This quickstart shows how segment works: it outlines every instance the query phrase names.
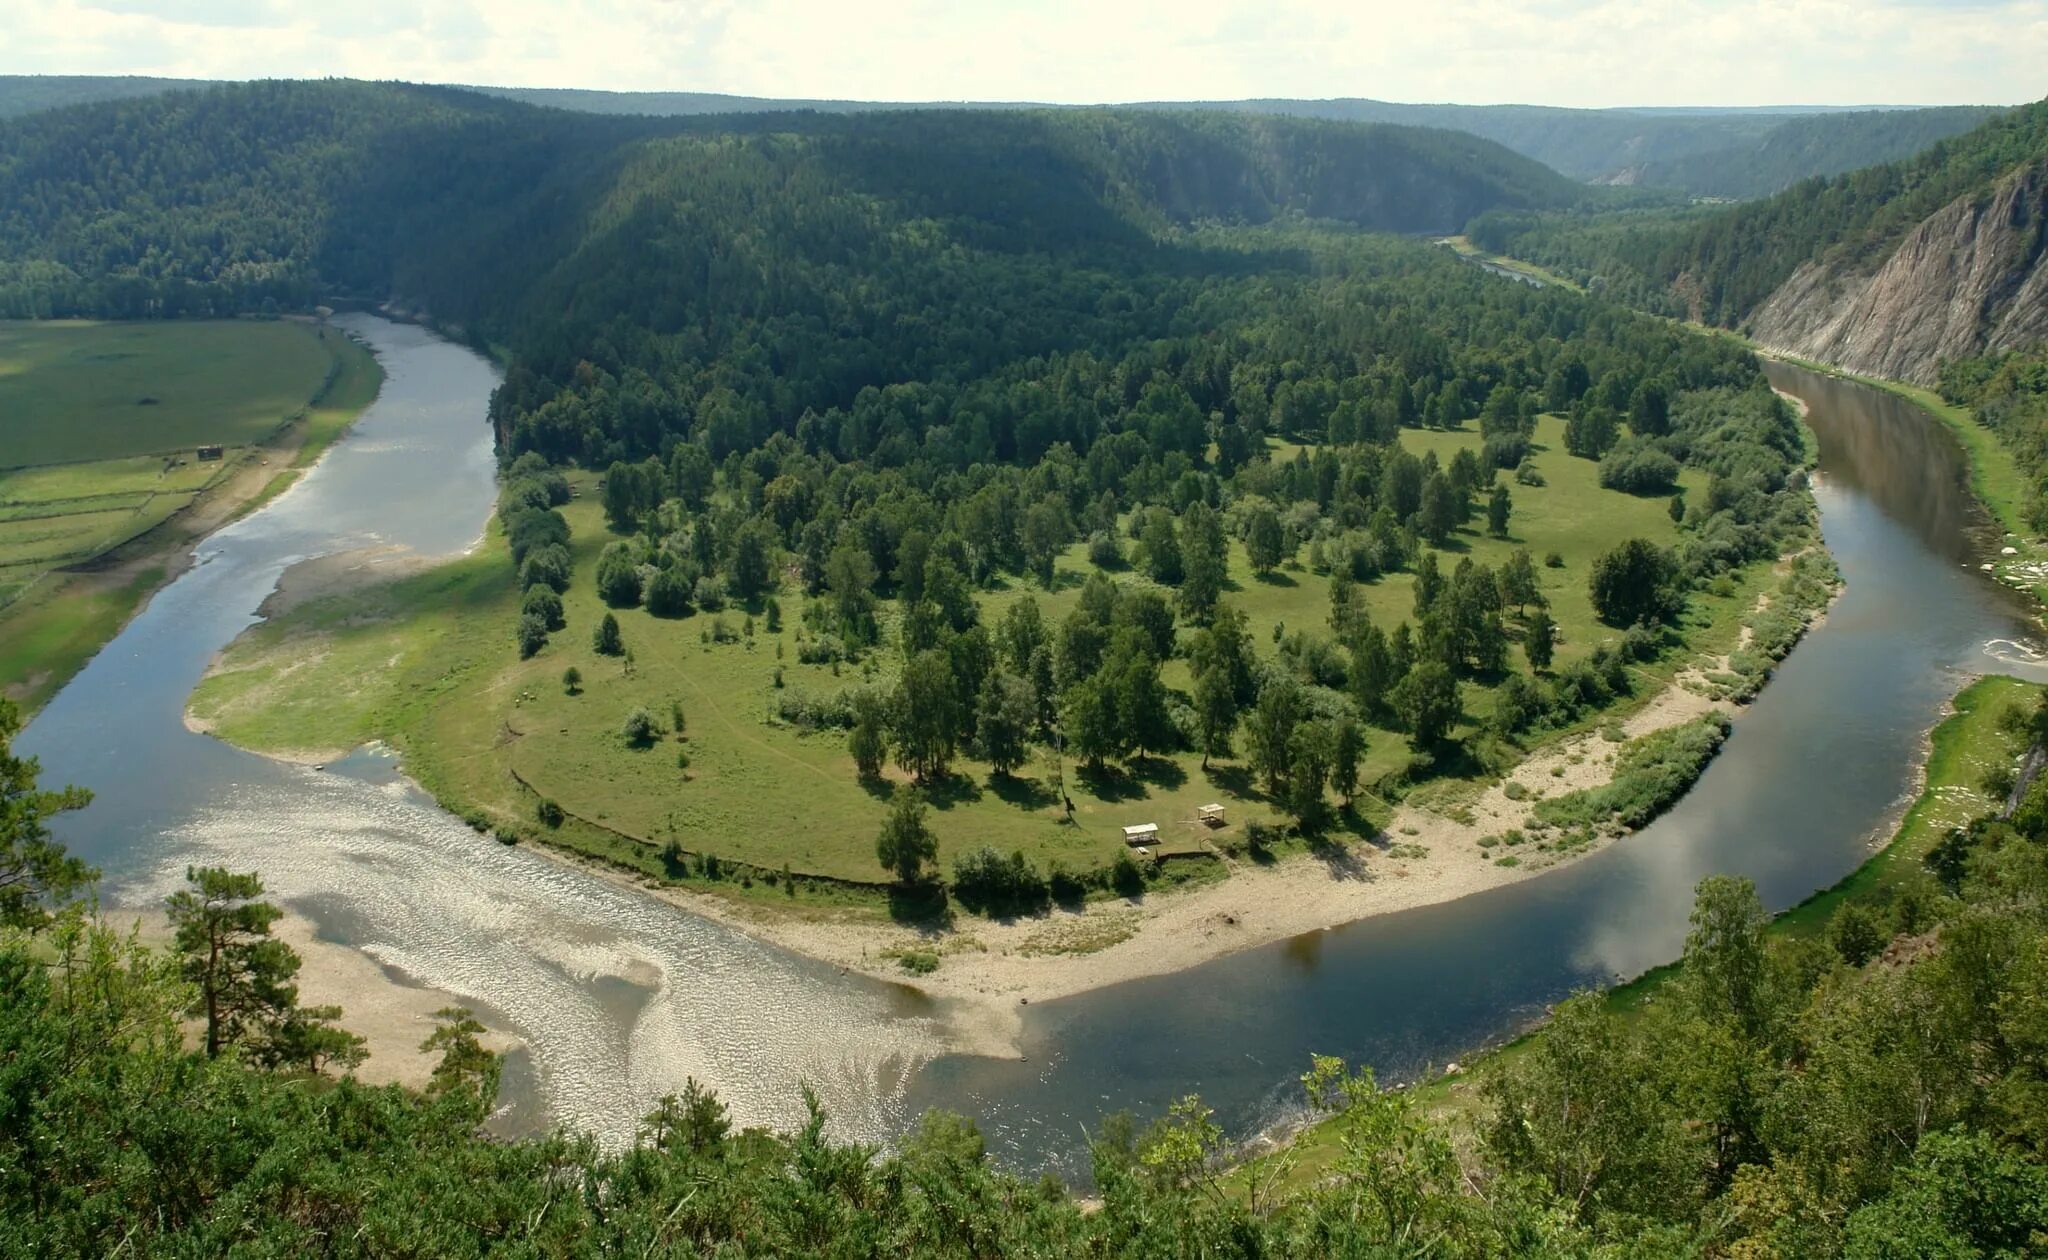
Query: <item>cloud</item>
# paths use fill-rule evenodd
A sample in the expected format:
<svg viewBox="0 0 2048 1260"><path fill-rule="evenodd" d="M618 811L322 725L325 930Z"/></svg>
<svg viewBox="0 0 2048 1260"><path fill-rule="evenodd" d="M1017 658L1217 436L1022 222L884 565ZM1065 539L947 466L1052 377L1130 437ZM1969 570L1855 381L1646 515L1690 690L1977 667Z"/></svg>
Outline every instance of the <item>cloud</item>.
<svg viewBox="0 0 2048 1260"><path fill-rule="evenodd" d="M119 72L217 78L346 76L505 84L898 100L1030 100L1081 102L1274 96L1585 105L2016 102L2048 92L2048 0L1594 0L1440 0L1428 5L1382 0L906 0L862 6L827 0L361 0L48 0L24 4L0 32L0 70L19 73Z"/></svg>

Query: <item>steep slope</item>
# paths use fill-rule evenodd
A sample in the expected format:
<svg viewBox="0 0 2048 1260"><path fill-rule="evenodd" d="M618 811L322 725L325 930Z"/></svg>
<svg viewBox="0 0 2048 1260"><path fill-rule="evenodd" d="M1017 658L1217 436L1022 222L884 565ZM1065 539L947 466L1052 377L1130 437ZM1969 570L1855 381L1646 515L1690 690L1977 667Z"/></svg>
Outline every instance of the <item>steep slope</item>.
<svg viewBox="0 0 2048 1260"><path fill-rule="evenodd" d="M1942 361L2033 344L2048 338L2048 159L2012 171L1986 193L1960 197L1911 229L1876 267L1859 261L1805 262L1748 318L1750 332L1759 342L1866 374L1933 383Z"/></svg>
<svg viewBox="0 0 2048 1260"><path fill-rule="evenodd" d="M1486 249L1542 263L1648 309L1754 332L1767 343L1805 356L1922 382L1932 382L1942 359L2025 343L2043 334L2043 166L2048 163L2048 100L1998 115L1973 131L1937 143L1913 158L1802 183L1771 198L1719 211L1615 215L1495 213L1480 217L1467 233Z"/></svg>

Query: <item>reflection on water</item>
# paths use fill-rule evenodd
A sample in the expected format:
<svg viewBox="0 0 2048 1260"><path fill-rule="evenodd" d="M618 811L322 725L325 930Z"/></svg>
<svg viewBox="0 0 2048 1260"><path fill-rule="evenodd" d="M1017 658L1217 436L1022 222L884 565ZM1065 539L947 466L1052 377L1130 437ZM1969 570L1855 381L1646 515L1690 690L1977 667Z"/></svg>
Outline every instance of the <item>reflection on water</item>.
<svg viewBox="0 0 2048 1260"><path fill-rule="evenodd" d="M24 732L22 749L41 757L48 781L84 783L99 795L90 809L61 820L60 838L105 869L113 901L153 904L196 862L260 870L274 895L311 920L319 936L356 945L397 974L478 1005L527 1043L506 1079L519 1122L537 1124L548 1114L619 1140L658 1097L693 1075L716 1086L745 1125L800 1121L800 1084L814 1085L844 1134L875 1139L900 1130L906 1079L937 1047L938 1010L910 990L847 978L558 863L484 839L405 786L386 757L358 753L321 772L260 759L183 729L182 706L212 653L243 629L288 564L358 546L397 544L428 555L457 552L477 540L496 491L484 406L496 376L479 357L410 327L357 318L346 322L375 346L388 377L380 398L303 482L268 507L206 540L196 567L161 593Z"/></svg>

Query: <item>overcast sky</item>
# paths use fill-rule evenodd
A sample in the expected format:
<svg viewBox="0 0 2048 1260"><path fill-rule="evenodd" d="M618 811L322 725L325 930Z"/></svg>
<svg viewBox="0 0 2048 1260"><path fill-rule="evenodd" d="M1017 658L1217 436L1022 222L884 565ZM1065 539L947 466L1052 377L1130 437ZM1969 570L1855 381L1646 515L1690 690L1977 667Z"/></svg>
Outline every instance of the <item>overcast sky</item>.
<svg viewBox="0 0 2048 1260"><path fill-rule="evenodd" d="M441 82L867 99L1104 102L1151 99L1362 96L1398 101L1527 102L1574 106L1845 103L2016 103L2048 95L2048 0L1303 0L970 0L864 3L859 0L82 0L0 0L0 73L151 74L207 78L351 76Z"/></svg>

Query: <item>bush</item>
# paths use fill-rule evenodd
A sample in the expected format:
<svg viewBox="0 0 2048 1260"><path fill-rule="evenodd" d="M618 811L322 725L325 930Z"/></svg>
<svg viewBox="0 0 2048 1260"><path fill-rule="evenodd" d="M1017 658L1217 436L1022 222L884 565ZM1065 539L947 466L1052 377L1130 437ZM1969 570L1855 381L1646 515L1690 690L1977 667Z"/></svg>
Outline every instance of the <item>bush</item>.
<svg viewBox="0 0 2048 1260"><path fill-rule="evenodd" d="M1560 569L1564 567L1565 563L1563 558L1559 552L1553 550L1547 553L1544 558L1544 565L1549 568Z"/></svg>
<svg viewBox="0 0 2048 1260"><path fill-rule="evenodd" d="M1092 535L1089 541L1087 554L1090 564L1103 569L1117 569L1124 566L1124 558L1120 543L1114 533L1109 531L1098 531Z"/></svg>
<svg viewBox="0 0 2048 1260"><path fill-rule="evenodd" d="M1048 897L1048 885L1019 850L1006 859L990 846L983 846L959 857L954 864L953 893L962 904L980 913L1034 911L1043 907Z"/></svg>
<svg viewBox="0 0 2048 1260"><path fill-rule="evenodd" d="M522 659L531 658L545 646L548 640L547 626L541 617L532 613L523 613L519 618L516 629L516 637Z"/></svg>
<svg viewBox="0 0 2048 1260"><path fill-rule="evenodd" d="M542 824L552 829L562 826L567 816L562 807L553 800L543 799L537 805L536 816Z"/></svg>
<svg viewBox="0 0 2048 1260"><path fill-rule="evenodd" d="M692 609L692 588L688 577L676 566L657 571L647 585L645 593L645 606L650 614L664 618L676 618L688 615Z"/></svg>
<svg viewBox="0 0 2048 1260"><path fill-rule="evenodd" d="M899 965L907 972L920 975L929 974L937 970L941 960L936 952L925 950L907 950L898 956Z"/></svg>
<svg viewBox="0 0 2048 1260"><path fill-rule="evenodd" d="M622 735L628 745L637 748L649 747L659 739L661 731L657 722L645 708L635 708L627 717L622 726Z"/></svg>
<svg viewBox="0 0 2048 1260"><path fill-rule="evenodd" d="M1680 468L1677 460L1652 443L1636 438L1628 438L1615 447L1602 459L1599 468L1599 483L1606 488L1637 495L1666 494L1677 484Z"/></svg>
<svg viewBox="0 0 2048 1260"><path fill-rule="evenodd" d="M1516 468L1515 479L1518 484L1530 487L1544 487L1548 482L1532 460L1525 458Z"/></svg>
<svg viewBox="0 0 2048 1260"><path fill-rule="evenodd" d="M1047 878L1047 889L1052 900L1062 905L1074 905L1083 901L1086 894L1086 884L1083 879L1069 870L1056 859L1051 865Z"/></svg>
<svg viewBox="0 0 2048 1260"><path fill-rule="evenodd" d="M563 603L559 594L552 588L544 584L528 587L522 599L522 615L537 616L543 621L546 631L551 632L563 629L566 623Z"/></svg>
<svg viewBox="0 0 2048 1260"><path fill-rule="evenodd" d="M1626 745L1616 757L1614 779L1605 785L1538 802L1533 813L1539 821L1558 827L1594 826L1611 823L1626 828L1640 827L1685 794L1726 739L1729 723L1725 715L1717 713L1640 737Z"/></svg>
<svg viewBox="0 0 2048 1260"><path fill-rule="evenodd" d="M805 664L834 664L849 658L846 647L840 638L829 633L807 637L799 642L797 652L799 662Z"/></svg>
<svg viewBox="0 0 2048 1260"><path fill-rule="evenodd" d="M1113 889L1122 896L1135 899L1144 892L1144 875L1130 852L1126 850L1118 854L1111 866L1110 884Z"/></svg>

